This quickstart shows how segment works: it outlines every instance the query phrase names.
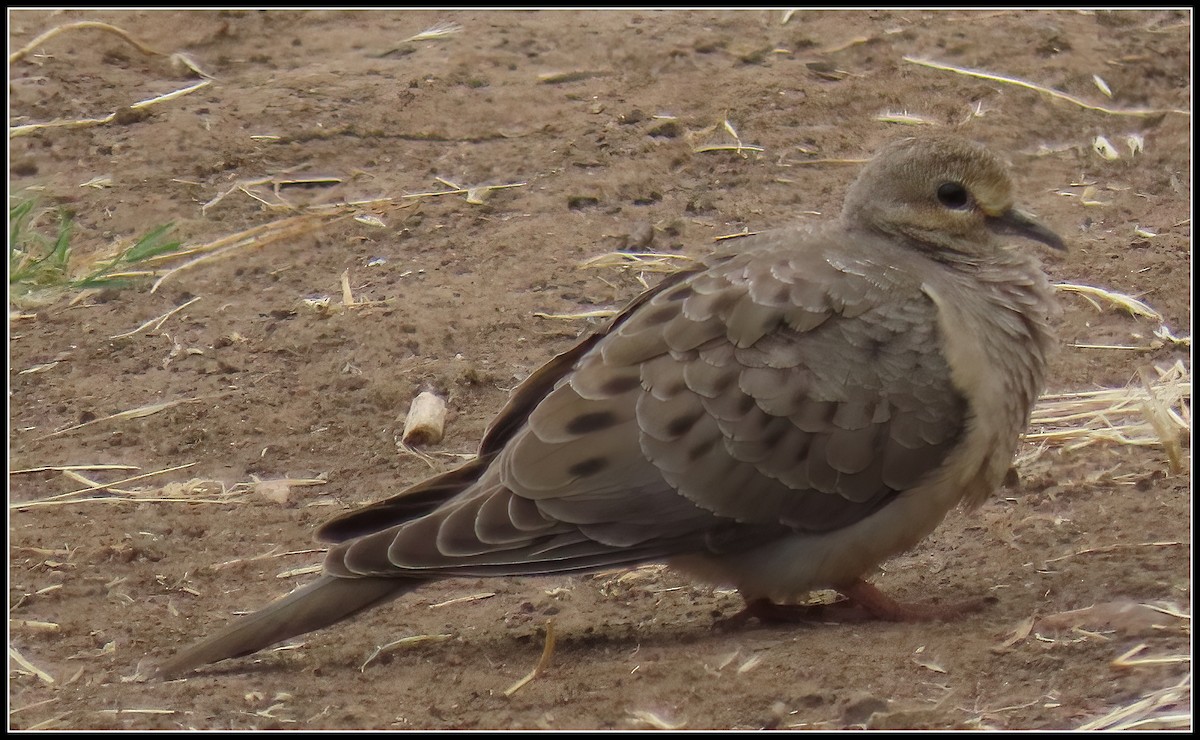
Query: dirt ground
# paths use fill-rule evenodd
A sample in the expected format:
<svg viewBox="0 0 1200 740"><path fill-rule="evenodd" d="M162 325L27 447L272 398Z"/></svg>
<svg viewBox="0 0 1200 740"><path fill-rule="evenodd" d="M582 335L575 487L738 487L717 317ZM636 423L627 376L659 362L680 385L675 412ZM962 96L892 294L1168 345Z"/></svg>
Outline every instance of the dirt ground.
<svg viewBox="0 0 1200 740"><path fill-rule="evenodd" d="M214 80L204 88L94 126L39 129L10 139L9 191L73 213L75 269L165 222L190 246L308 213L283 239L241 247L178 272L161 283L10 306L10 639L9 724L16 729L141 728L1077 728L1147 697L1159 716L1190 714L1190 685L1165 696L1191 669L1191 614L1190 442L1184 439L1184 472L1171 474L1163 445L1025 443L1018 481L971 515L955 514L917 550L890 563L875 582L909 600L997 597L986 612L948 624L827 623L712 631L713 619L741 606L735 593L698 586L660 567L579 577L445 581L283 649L210 667L184 681L145 681L153 662L312 577L315 526L349 507L385 497L473 451L487 423L519 380L596 325L596 319L539 317L615 308L639 291L635 273L578 266L613 249L701 254L717 237L835 214L861 159L912 128L893 119L903 113L989 144L1013 163L1024 203L1070 242L1068 255L1044 257L1051 278L1137 296L1162 314L1156 321L1066 293L1050 393L1125 387L1145 371L1190 360L1190 346L1154 339L1158 327L1191 337L1191 12L770 11L10 12L10 50L58 24L84 20L110 22L159 52L183 52ZM78 29L49 40L9 67L10 125L94 117L202 81L187 65L142 53L114 34ZM428 387L449 401L447 437L418 456L396 448L410 399ZM47 500L88 486L51 465L136 465L135 469L79 472L97 482L154 474L128 484ZM1005 82L919 65L906 56L1033 81L1093 106ZM550 619L558 641L547 669L511 696L504 693L539 661ZM373 198L351 217L329 218L319 207ZM405 40L437 24L459 27L438 38ZM411 198L452 188L519 187ZM1117 159L1096 152L1097 135L1111 142ZM342 274L360 306L343 306ZM376 646L412 637L367 663ZM1142 663L1113 664L1139 645ZM160 403L157 413L104 418Z"/></svg>

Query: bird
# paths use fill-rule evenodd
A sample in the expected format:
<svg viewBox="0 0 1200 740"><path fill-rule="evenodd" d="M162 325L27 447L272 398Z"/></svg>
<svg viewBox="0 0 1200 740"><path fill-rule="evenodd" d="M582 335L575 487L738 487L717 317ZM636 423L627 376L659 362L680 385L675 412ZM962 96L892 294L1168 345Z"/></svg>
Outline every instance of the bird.
<svg viewBox="0 0 1200 740"><path fill-rule="evenodd" d="M339 515L318 528L317 539L329 544L322 576L157 665L157 676L170 678L328 626L443 578L575 574L661 562L701 582L737 588L746 606L732 619L786 620L803 610L797 601L814 590L834 589L871 618L909 621L958 617L979 605L904 604L868 582L882 561L916 547L956 506L977 507L1003 482L1044 381L1059 309L1038 255L1014 236L1065 252L1064 240L1014 203L1014 185L1006 164L984 146L949 132L897 139L883 146L849 187L839 216L733 239L634 298L605 325L527 376L484 432L476 458L373 504Z"/></svg>

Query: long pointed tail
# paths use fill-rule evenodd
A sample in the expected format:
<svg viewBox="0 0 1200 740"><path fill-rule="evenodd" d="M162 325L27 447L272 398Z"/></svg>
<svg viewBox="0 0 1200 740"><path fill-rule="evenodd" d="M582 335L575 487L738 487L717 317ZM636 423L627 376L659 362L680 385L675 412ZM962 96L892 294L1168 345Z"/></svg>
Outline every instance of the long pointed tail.
<svg viewBox="0 0 1200 740"><path fill-rule="evenodd" d="M341 578L326 575L259 610L239 619L221 631L178 653L159 666L157 674L159 678L172 678L199 666L229 658L246 655L283 640L328 626L415 589L426 581L418 579L392 578Z"/></svg>

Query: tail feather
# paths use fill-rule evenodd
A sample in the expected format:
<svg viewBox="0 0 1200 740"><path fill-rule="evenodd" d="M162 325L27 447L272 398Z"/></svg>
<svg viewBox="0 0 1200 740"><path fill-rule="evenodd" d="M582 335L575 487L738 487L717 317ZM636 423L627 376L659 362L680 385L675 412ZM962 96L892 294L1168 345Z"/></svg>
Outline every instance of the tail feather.
<svg viewBox="0 0 1200 740"><path fill-rule="evenodd" d="M399 596L420 586L424 580L403 578L341 578L326 575L259 610L239 619L221 631L178 653L158 667L157 677L171 678L202 665L249 654L286 639L331 625Z"/></svg>

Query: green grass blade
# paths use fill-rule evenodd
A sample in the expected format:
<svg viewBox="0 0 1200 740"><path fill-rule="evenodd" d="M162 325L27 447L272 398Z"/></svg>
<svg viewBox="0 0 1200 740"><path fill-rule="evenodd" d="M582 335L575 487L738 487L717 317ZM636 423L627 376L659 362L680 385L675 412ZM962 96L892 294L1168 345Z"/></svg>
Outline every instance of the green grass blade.
<svg viewBox="0 0 1200 740"><path fill-rule="evenodd" d="M73 225L71 218L63 213L60 222L59 234L54 246L47 258L50 262L50 267L66 275L70 254L70 238Z"/></svg>
<svg viewBox="0 0 1200 740"><path fill-rule="evenodd" d="M165 239L175 224L170 223L151 229L131 246L112 258L91 263L89 272L82 278L71 280L69 274L73 220L67 213L61 212L57 234L52 238L32 227L39 215L35 199L30 198L10 206L10 238L9 271L10 290L16 295L26 295L41 287L62 289L119 288L130 286L137 282L120 275L132 266L152 258L177 252L183 247L181 241Z"/></svg>
<svg viewBox="0 0 1200 740"><path fill-rule="evenodd" d="M9 281L10 287L27 292L37 286L44 286L62 282L66 276L70 257L70 244L72 221L68 215L61 214L58 234L52 245L44 235L29 228L33 218L34 200L30 199L19 203L10 209L10 232Z"/></svg>
<svg viewBox="0 0 1200 740"><path fill-rule="evenodd" d="M176 241L166 242L161 239L174 227L174 223L168 223L152 230L140 239L119 257L118 261L124 264L137 263L156 256L176 251L180 248L182 242Z"/></svg>
<svg viewBox="0 0 1200 740"><path fill-rule="evenodd" d="M129 281L110 277L112 273L156 256L178 251L183 244L178 241L164 241L163 237L175 226L172 222L153 229L139 239L131 246L113 258L93 269L87 276L71 283L76 288L111 287L123 287L131 284Z"/></svg>

